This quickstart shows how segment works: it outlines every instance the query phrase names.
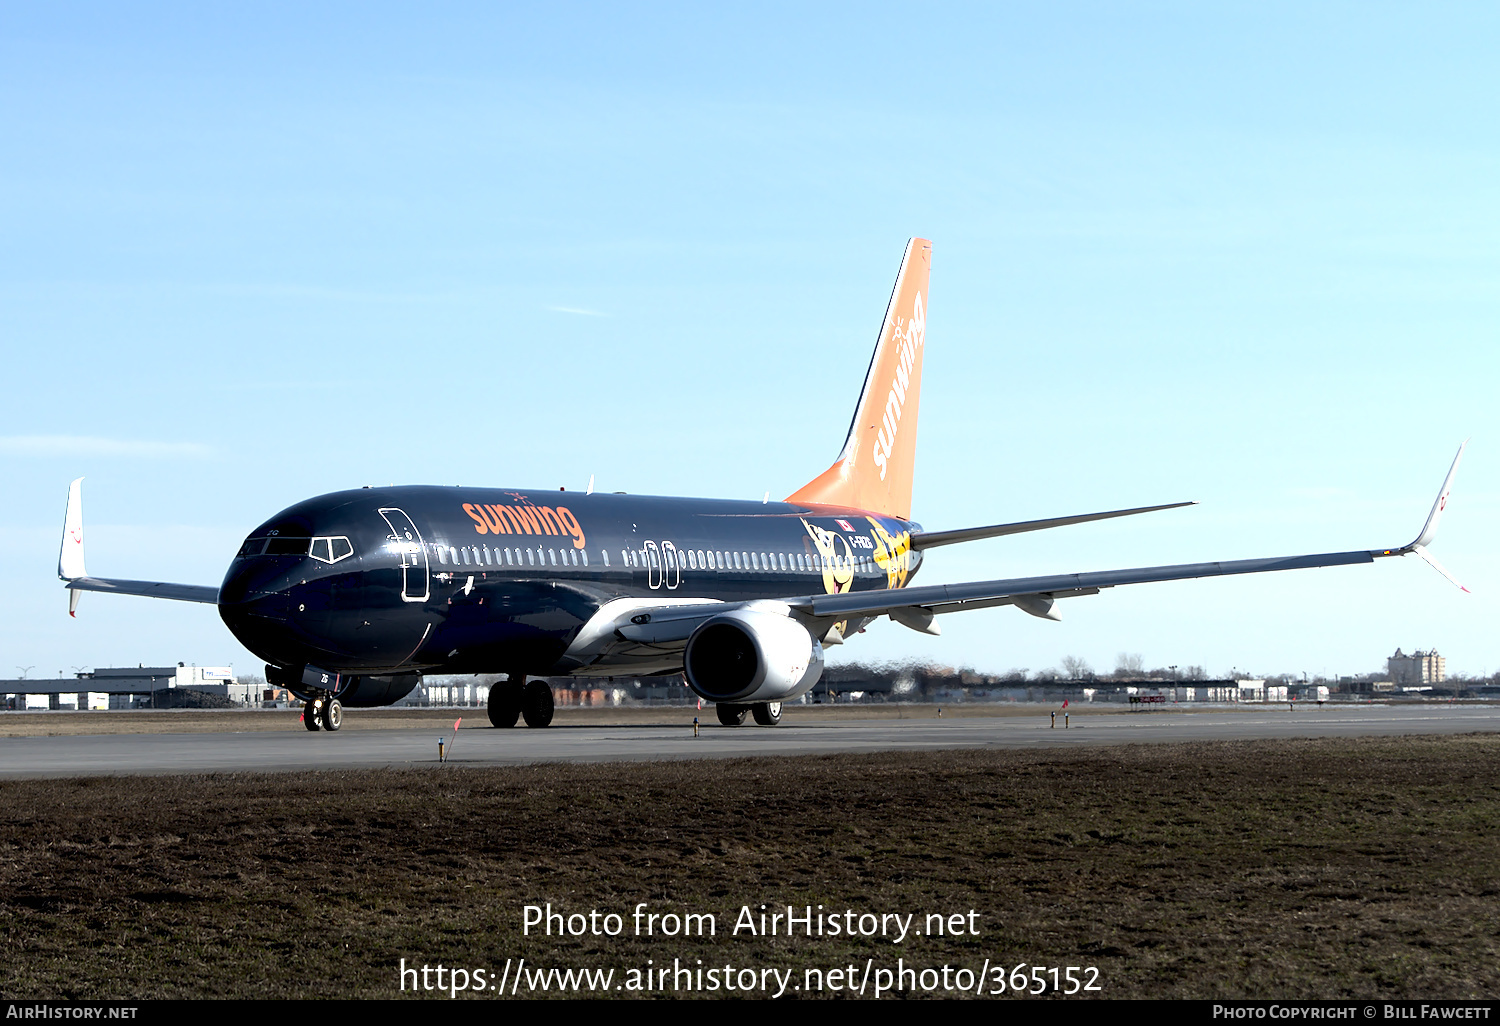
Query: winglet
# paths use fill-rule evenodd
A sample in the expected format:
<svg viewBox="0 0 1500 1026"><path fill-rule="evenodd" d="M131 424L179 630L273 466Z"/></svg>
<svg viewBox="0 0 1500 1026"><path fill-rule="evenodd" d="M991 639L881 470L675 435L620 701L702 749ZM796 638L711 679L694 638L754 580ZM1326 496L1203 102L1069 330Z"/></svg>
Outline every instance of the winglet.
<svg viewBox="0 0 1500 1026"><path fill-rule="evenodd" d="M1415 545L1412 550L1453 584L1466 593L1471 593L1469 589L1460 582L1437 561L1424 546Z"/></svg>
<svg viewBox="0 0 1500 1026"><path fill-rule="evenodd" d="M1419 535L1404 551L1416 551L1430 544L1434 537L1442 514L1445 509L1452 489L1453 481L1464 451L1468 443L1468 438L1461 445L1446 477L1439 495Z"/></svg>
<svg viewBox="0 0 1500 1026"><path fill-rule="evenodd" d="M72 482L70 486L58 567L59 577L65 581L87 576L84 559L84 541L81 494L82 477Z"/></svg>
<svg viewBox="0 0 1500 1026"><path fill-rule="evenodd" d="M1418 536L1408 545L1395 549L1375 551L1372 555L1381 556L1395 556L1415 553L1461 590L1469 592L1468 588L1463 585L1432 556L1426 547L1433 541L1442 515L1448 502L1456 473L1468 442L1468 438L1461 445L1450 468L1437 498Z"/></svg>
<svg viewBox="0 0 1500 1026"><path fill-rule="evenodd" d="M81 493L82 476L71 483L66 507L64 528L59 555L58 574L62 580L69 581L87 576L84 558L84 538ZM69 614L75 617L79 592L70 590Z"/></svg>

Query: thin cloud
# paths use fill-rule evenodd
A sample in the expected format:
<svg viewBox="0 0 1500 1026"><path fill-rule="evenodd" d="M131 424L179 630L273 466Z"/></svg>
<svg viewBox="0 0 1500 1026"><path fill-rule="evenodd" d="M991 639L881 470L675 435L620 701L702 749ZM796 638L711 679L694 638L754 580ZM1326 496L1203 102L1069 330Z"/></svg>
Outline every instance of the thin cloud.
<svg viewBox="0 0 1500 1026"><path fill-rule="evenodd" d="M43 457L66 456L105 456L147 458L197 458L209 455L212 450L206 444L187 442L159 442L83 436L55 435L21 435L17 436L0 436L0 454Z"/></svg>
<svg viewBox="0 0 1500 1026"><path fill-rule="evenodd" d="M604 317L608 315L601 312L584 308L569 307L561 306L549 306L545 308L554 312L594 317Z"/></svg>

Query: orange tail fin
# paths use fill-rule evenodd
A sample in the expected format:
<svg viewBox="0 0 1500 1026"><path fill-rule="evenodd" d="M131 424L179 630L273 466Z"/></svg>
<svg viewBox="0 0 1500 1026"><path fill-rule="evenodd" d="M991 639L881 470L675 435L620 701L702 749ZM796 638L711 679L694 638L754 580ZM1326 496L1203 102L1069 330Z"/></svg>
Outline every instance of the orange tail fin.
<svg viewBox="0 0 1500 1026"><path fill-rule="evenodd" d="M787 498L789 502L846 506L909 520L917 429L931 245L927 239L910 239L844 447L835 465Z"/></svg>

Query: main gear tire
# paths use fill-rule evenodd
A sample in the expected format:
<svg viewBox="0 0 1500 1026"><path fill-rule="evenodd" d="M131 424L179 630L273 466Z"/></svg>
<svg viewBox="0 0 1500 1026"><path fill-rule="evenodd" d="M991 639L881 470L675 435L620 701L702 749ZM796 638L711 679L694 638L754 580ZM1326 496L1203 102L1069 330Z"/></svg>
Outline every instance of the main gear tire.
<svg viewBox="0 0 1500 1026"><path fill-rule="evenodd" d="M551 688L545 681L535 680L526 684L522 692L521 713L528 727L533 728L545 728L551 724L554 713L554 697Z"/></svg>
<svg viewBox="0 0 1500 1026"><path fill-rule="evenodd" d="M769 702L767 703L757 703L751 707L754 720L759 726L775 726L780 722L782 715L782 702Z"/></svg>
<svg viewBox="0 0 1500 1026"><path fill-rule="evenodd" d="M741 725L744 721L747 710L746 706L723 703L718 703L715 708L717 717L721 725L728 727L736 727Z"/></svg>
<svg viewBox="0 0 1500 1026"><path fill-rule="evenodd" d="M503 682L496 682L491 688L488 700L487 713L492 726L503 729L514 728L521 715L521 686L517 681L522 678L511 674L511 679Z"/></svg>

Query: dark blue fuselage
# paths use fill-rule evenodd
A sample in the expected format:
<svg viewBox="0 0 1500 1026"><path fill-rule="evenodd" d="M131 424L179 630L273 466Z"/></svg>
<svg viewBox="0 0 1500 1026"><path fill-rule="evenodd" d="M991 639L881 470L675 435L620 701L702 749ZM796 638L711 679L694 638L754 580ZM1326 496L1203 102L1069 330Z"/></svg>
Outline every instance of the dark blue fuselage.
<svg viewBox="0 0 1500 1026"><path fill-rule="evenodd" d="M681 668L681 651L614 659L605 649L573 650L582 630L606 604L631 599L646 608L682 602L790 597L904 586L918 567L921 555L908 545L915 523L832 507L600 494L411 486L344 491L293 505L252 532L227 573L218 601L222 618L243 645L276 668L312 667L349 674L520 672L541 675L671 672Z"/></svg>

